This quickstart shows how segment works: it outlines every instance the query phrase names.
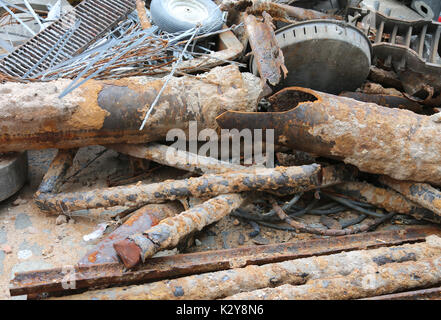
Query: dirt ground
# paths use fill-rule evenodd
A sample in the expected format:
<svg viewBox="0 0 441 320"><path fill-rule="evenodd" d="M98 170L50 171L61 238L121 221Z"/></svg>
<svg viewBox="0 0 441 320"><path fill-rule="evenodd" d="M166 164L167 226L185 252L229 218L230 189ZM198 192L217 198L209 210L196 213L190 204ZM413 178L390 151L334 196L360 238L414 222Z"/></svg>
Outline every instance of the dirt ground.
<svg viewBox="0 0 441 320"><path fill-rule="evenodd" d="M57 215L52 215L41 212L33 203L32 197L57 150L46 150L44 151L28 151L29 166L28 181L23 189L15 195L0 204L0 299L11 299L8 288L10 279L18 272L46 269L76 264L100 239L87 242L82 237L97 229L97 224L110 220L117 213L119 209L85 211L74 213L66 223L56 225ZM293 232L277 230L261 226L259 235L253 237L249 235L254 229L247 221L230 216L228 216L191 237L179 250L171 250L166 254L175 254L179 252L190 252L260 245L300 240L318 237L310 234L297 234ZM133 176L128 158L113 151L107 151L88 167L82 170L65 184L62 189L72 191L108 186L108 181ZM166 167L152 169L150 175L142 177L146 182L156 182L168 178L180 178L189 177L188 173ZM88 147L79 150L68 176L82 168L89 161L105 149L101 147ZM320 226L318 216L304 216L304 220L310 224ZM401 222L397 221L385 225L379 228L402 228ZM355 218L354 213L346 212L333 217ZM12 298L15 299L26 299L26 295Z"/></svg>

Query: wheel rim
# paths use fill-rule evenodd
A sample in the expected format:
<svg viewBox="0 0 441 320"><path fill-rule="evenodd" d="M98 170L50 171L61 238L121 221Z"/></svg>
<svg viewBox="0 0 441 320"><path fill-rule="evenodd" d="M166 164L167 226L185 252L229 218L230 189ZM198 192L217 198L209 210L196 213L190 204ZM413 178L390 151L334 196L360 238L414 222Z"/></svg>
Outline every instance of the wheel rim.
<svg viewBox="0 0 441 320"><path fill-rule="evenodd" d="M193 23L201 22L205 20L209 17L209 13L207 7L198 1L194 0L189 0L183 1L177 0L173 0L168 2L168 9L171 14L178 19L188 22Z"/></svg>

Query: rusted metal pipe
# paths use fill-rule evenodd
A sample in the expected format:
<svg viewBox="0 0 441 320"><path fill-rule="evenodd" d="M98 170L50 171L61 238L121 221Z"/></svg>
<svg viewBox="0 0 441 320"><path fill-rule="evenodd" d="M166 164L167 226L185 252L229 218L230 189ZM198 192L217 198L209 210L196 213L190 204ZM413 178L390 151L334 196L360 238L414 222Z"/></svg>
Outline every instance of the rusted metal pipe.
<svg viewBox="0 0 441 320"><path fill-rule="evenodd" d="M420 114L424 113L424 109L420 104L410 100L402 96L389 95L379 94L371 94L356 92L343 92L340 96L354 99L358 101L370 103L374 103L378 105L390 108L395 108L409 110Z"/></svg>
<svg viewBox="0 0 441 320"><path fill-rule="evenodd" d="M441 287L436 287L438 288L433 288L404 292L373 297L361 299L360 300L441 300Z"/></svg>
<svg viewBox="0 0 441 320"><path fill-rule="evenodd" d="M33 149L56 148L64 149L99 144L128 143L143 143L163 139L170 129L181 129L188 131L189 121L197 121L198 130L209 128L217 129L215 117L227 110L255 111L258 98L261 92L260 79L250 74L241 74L237 66L227 66L212 69L209 73L196 77L186 77L172 78L150 117L143 131L139 129L146 112L162 87L164 80L144 77L125 78L118 80L91 80L62 99L57 98L71 80L62 80L40 83L8 83L0 84L0 152L19 151Z"/></svg>
<svg viewBox="0 0 441 320"><path fill-rule="evenodd" d="M263 288L279 286L283 284L300 285L309 280L325 278L341 275L347 275L357 270L363 270L377 266L397 262L414 261L441 256L441 248L429 241L422 243L408 244L400 246L347 252L324 256L318 256L256 266L252 265L236 269L207 273L168 280L160 281L148 284L91 291L76 295L62 297L62 299L101 300L117 300L138 299L142 300L197 299L217 299L227 297L242 292L252 291Z"/></svg>
<svg viewBox="0 0 441 320"><path fill-rule="evenodd" d="M172 203L160 204L153 204L147 205L135 211L122 225L112 232L104 239L98 243L95 247L88 251L85 256L81 258L78 264L82 265L99 264L113 262L120 262L116 253L113 247L113 244L124 239L129 236L136 234L156 225L165 218L172 217L180 213L183 209L182 205L178 202L170 202Z"/></svg>
<svg viewBox="0 0 441 320"><path fill-rule="evenodd" d="M174 217L168 218L153 227L146 230L142 233L132 235L114 244L114 248L126 267L131 268L148 258L152 257L155 253L161 250L176 247L182 239L195 231L199 231L206 226L212 223L216 222L236 209L243 203L244 199L240 194L227 194L218 196L192 208Z"/></svg>
<svg viewBox="0 0 441 320"><path fill-rule="evenodd" d="M354 299L384 294L392 293L401 290L407 290L427 286L439 285L441 282L441 256L435 257L414 262L393 263L382 266L374 266L368 271L355 271L348 276L344 276L308 281L306 285L296 286L287 284L274 288L261 289L256 291L240 293L226 298L226 300L271 300L275 299L280 300L343 300Z"/></svg>
<svg viewBox="0 0 441 320"><path fill-rule="evenodd" d="M416 203L425 208L429 209L437 215L441 217L441 192L435 188L428 184L424 183L418 183L410 181L399 181L386 176L382 176L379 180L384 184L388 186L401 194L408 199Z"/></svg>
<svg viewBox="0 0 441 320"><path fill-rule="evenodd" d="M353 99L331 95L303 88L291 87L278 92L269 99L276 112L258 113L236 112L226 112L217 118L218 124L223 128L275 129L276 144L288 146L294 149L308 152L322 156L339 159L356 166L362 171L378 174L384 174L399 180L409 180L441 184L441 143L432 137L441 136L441 124L436 122L430 117L416 114L407 110L385 108L374 104L360 102Z"/></svg>
<svg viewBox="0 0 441 320"><path fill-rule="evenodd" d="M271 17L268 13L263 12L263 22L260 21L253 15L244 14L244 21L245 27L256 65L263 83L269 82L273 86L277 85L280 81L282 76L281 69L283 72L283 77L286 78L288 71L284 63L284 55L277 42Z"/></svg>
<svg viewBox="0 0 441 320"><path fill-rule="evenodd" d="M441 218L429 210L421 207L410 201L400 194L392 190L378 187L368 183L362 182L346 182L327 189L327 190L350 197L355 200L371 204L377 207L383 208L389 212L394 212L409 215L419 220L424 220L436 223L441 224Z"/></svg>
<svg viewBox="0 0 441 320"><path fill-rule="evenodd" d="M232 171L239 171L247 169L247 167L209 157L201 156L197 154L180 150L172 147L155 143L150 143L147 145L132 145L128 144L110 145L105 146L118 152L138 158L147 159L161 164L188 171L200 174L213 173L222 173Z"/></svg>
<svg viewBox="0 0 441 320"><path fill-rule="evenodd" d="M409 243L424 242L426 237L433 234L440 235L441 229L428 226L416 226L398 230L380 231L339 237L303 240L295 242L236 248L232 249L207 251L194 253L160 257L154 257L132 270L128 270L119 262L101 264L75 265L72 277L75 281L75 287L63 286L66 277L64 268L16 273L10 284L10 296L23 295L37 295L41 297L51 294L64 295L72 294L79 290L143 283L208 272L244 267L250 265L259 265L315 256L327 255L346 251L384 247Z"/></svg>
<svg viewBox="0 0 441 320"><path fill-rule="evenodd" d="M69 149L67 150L58 150L57 154L51 163L48 170L44 176L38 190L41 193L54 193L58 192L62 184L68 170L72 166L73 160L78 149Z"/></svg>
<svg viewBox="0 0 441 320"><path fill-rule="evenodd" d="M233 192L274 190L287 187L291 187L292 192L296 193L336 184L348 179L353 171L347 169L345 170L340 166L334 167L330 166L322 169L318 164L295 167L253 168L239 172L230 172L216 175L212 174L181 180L167 180L163 182L150 184L138 183L134 185L96 189L89 191L57 194L36 193L35 202L41 210L50 212L61 210L65 212L86 209L117 206L133 207L149 203L157 203L189 197L197 197L208 198L221 194L225 194Z"/></svg>

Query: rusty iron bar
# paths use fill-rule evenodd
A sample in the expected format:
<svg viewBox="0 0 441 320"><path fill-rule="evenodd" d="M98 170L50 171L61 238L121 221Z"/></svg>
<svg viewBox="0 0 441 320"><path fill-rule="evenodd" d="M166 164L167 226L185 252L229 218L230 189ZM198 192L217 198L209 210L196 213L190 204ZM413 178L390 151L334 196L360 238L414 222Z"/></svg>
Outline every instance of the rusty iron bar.
<svg viewBox="0 0 441 320"><path fill-rule="evenodd" d="M407 110L385 108L374 104L297 87L283 89L269 99L276 112L254 113L228 111L217 118L220 127L226 129L275 129L275 143L329 158L342 159L346 164L351 164L368 173L384 174L399 180L409 180L441 184L441 174L440 165L441 143L432 137L441 136L441 126L430 117L416 114Z"/></svg>
<svg viewBox="0 0 441 320"><path fill-rule="evenodd" d="M284 55L277 42L271 17L268 13L263 12L263 21L261 22L253 15L244 14L244 20L245 28L258 71L263 83L268 83L274 86L278 84L282 78L281 69L283 72L283 77L286 78L288 71L284 63Z"/></svg>
<svg viewBox="0 0 441 320"><path fill-rule="evenodd" d="M144 1L142 0L136 0L136 8L138 16L142 29L146 30L147 29L151 28L151 23L147 16L146 11L146 6Z"/></svg>
<svg viewBox="0 0 441 320"><path fill-rule="evenodd" d="M340 96L354 99L358 101L370 103L375 103L375 104L390 108L395 108L409 110L420 114L424 113L423 107L418 103L408 99L402 96L389 95L379 94L370 94L358 92L343 92Z"/></svg>
<svg viewBox="0 0 441 320"><path fill-rule="evenodd" d="M169 129L181 129L187 132L190 121L197 121L198 131L207 128L218 129L215 117L229 109L247 111L255 110L261 90L260 79L250 74L241 74L237 66L216 67L206 74L195 77L185 76L171 79L148 122L144 130L139 130L144 115L155 98L164 80L142 77L126 78L118 80L91 80L62 99L57 97L69 83L69 80L59 80L46 83L8 83L0 84L0 128L0 152L19 151L33 149L56 148L65 149L100 144L129 143L144 143L165 138Z"/></svg>
<svg viewBox="0 0 441 320"><path fill-rule="evenodd" d="M222 173L230 171L240 171L248 168L247 167L209 157L201 156L197 154L180 150L172 147L155 143L150 143L147 145L132 145L128 144L110 145L106 145L105 147L110 148L118 152L129 155L133 157L150 160L161 164L199 174L214 173Z"/></svg>
<svg viewBox="0 0 441 320"><path fill-rule="evenodd" d="M393 190L377 187L371 184L363 182L346 182L327 189L329 191L338 193L351 198L355 200L371 204L377 207L383 208L389 212L397 212L397 213L409 215L419 220L424 220L439 224L441 224L441 218L428 209L420 207L397 192Z"/></svg>
<svg viewBox="0 0 441 320"><path fill-rule="evenodd" d="M441 300L441 287L436 288L425 289L412 291L403 292L392 294L377 296L365 298L359 300Z"/></svg>
<svg viewBox="0 0 441 320"><path fill-rule="evenodd" d="M124 186L105 188L99 188L89 191L58 194L36 193L35 202L42 211L55 212L60 210L64 212L122 205L128 207L134 207L149 203L157 203L189 197L207 198L222 194L252 191L274 190L290 186L293 193L329 186L349 180L354 171L346 169L341 166L332 166L323 168L316 164L304 166L293 167L257 168L246 170L242 172L231 172L220 174L209 174L199 177L190 178L182 180L168 180L158 183L146 184L140 183Z"/></svg>
<svg viewBox="0 0 441 320"><path fill-rule="evenodd" d="M51 163L48 170L44 176L38 188L38 192L43 193L54 193L58 192L62 184L68 170L72 166L73 160L78 150L79 149L68 149L66 150L58 150L57 154Z"/></svg>
<svg viewBox="0 0 441 320"><path fill-rule="evenodd" d="M126 221L90 250L79 260L78 264L82 266L84 265L110 263L111 262L119 263L118 257L113 247L113 244L126 238L127 237L148 229L156 225L165 218L172 217L183 211L182 205L178 202L170 202L172 203L160 204L153 204L147 205L135 211Z"/></svg>
<svg viewBox="0 0 441 320"><path fill-rule="evenodd" d="M177 246L179 242L187 236L196 231L200 231L206 226L219 220L241 206L245 199L239 194L227 194L218 196L193 207L176 216L165 219L155 226L133 235L129 236L125 239L117 242L113 245L115 250L122 261L127 268L131 268L151 257L160 250L173 248Z"/></svg>
<svg viewBox="0 0 441 320"><path fill-rule="evenodd" d="M227 297L242 292L252 291L263 288L279 286L286 283L296 285L303 284L310 280L349 274L358 269L372 268L376 266L395 262L414 261L440 256L441 250L440 246L432 245L431 240L422 243L410 244L392 247L383 247L378 249L353 251L321 256L317 256L261 265L262 266L249 265L243 268L206 273L174 279L155 282L147 284L91 291L76 295L62 297L65 299L103 300L110 299L116 300L135 299L149 300L153 299L157 300L168 299L215 299Z"/></svg>
<svg viewBox="0 0 441 320"><path fill-rule="evenodd" d="M348 276L342 276L319 279L309 281L304 285L296 286L289 284L285 284L276 288L269 288L246 292L241 293L225 298L227 300L271 300L275 299L280 300L342 300L355 299L396 292L402 290L407 290L427 286L439 285L441 282L441 255L417 261L409 261L397 263L389 263L385 265L378 266L372 265L366 270L356 270Z"/></svg>
<svg viewBox="0 0 441 320"><path fill-rule="evenodd" d="M259 265L315 256L334 254L344 251L384 247L424 241L426 237L433 234L440 235L441 231L438 227L417 226L399 230L379 231L368 233L323 239L302 240L294 242L209 251L160 257L154 257L132 270L126 270L122 264L117 262L101 264L81 265L74 266L75 289L64 289L62 285L66 275L61 267L47 270L23 272L17 273L11 283L10 292L11 296L22 295L35 295L44 296L50 293L64 294L71 294L77 290L84 290L88 288L106 287L156 281L169 278L242 267L249 265Z"/></svg>
<svg viewBox="0 0 441 320"><path fill-rule="evenodd" d="M386 176L381 176L379 181L398 192L408 199L414 202L423 207L428 209L437 215L441 217L441 192L435 188L428 184L424 183L418 183L410 181L398 181Z"/></svg>

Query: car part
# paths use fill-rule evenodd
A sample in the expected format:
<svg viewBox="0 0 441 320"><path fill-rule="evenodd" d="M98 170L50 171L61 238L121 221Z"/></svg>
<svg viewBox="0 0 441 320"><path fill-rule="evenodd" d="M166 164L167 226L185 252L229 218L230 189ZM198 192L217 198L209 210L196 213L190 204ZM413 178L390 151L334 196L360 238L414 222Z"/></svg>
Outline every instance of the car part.
<svg viewBox="0 0 441 320"><path fill-rule="evenodd" d="M437 0L413 0L411 6L411 7L423 17L427 19L436 20L438 20L439 14L440 16L441 6L441 1Z"/></svg>
<svg viewBox="0 0 441 320"><path fill-rule="evenodd" d="M0 201L7 199L21 189L25 182L27 178L27 170L28 166L27 159L27 152L22 152L20 153L14 153L4 154L0 155Z"/></svg>
<svg viewBox="0 0 441 320"><path fill-rule="evenodd" d="M345 23L331 20L311 20L282 28L276 32L276 38L285 58L285 65L288 70L288 76L276 87L297 86L310 88L324 92L337 94L343 91L355 91L368 76L371 62L371 45L367 37L356 28ZM258 73L255 59L251 59L250 64L251 69L254 74Z"/></svg>
<svg viewBox="0 0 441 320"><path fill-rule="evenodd" d="M223 13L213 1L209 0L151 0L150 11L152 19L157 26L162 30L171 33L181 32L195 28L197 24L201 24L201 29L199 32L205 33L220 30L223 24Z"/></svg>

